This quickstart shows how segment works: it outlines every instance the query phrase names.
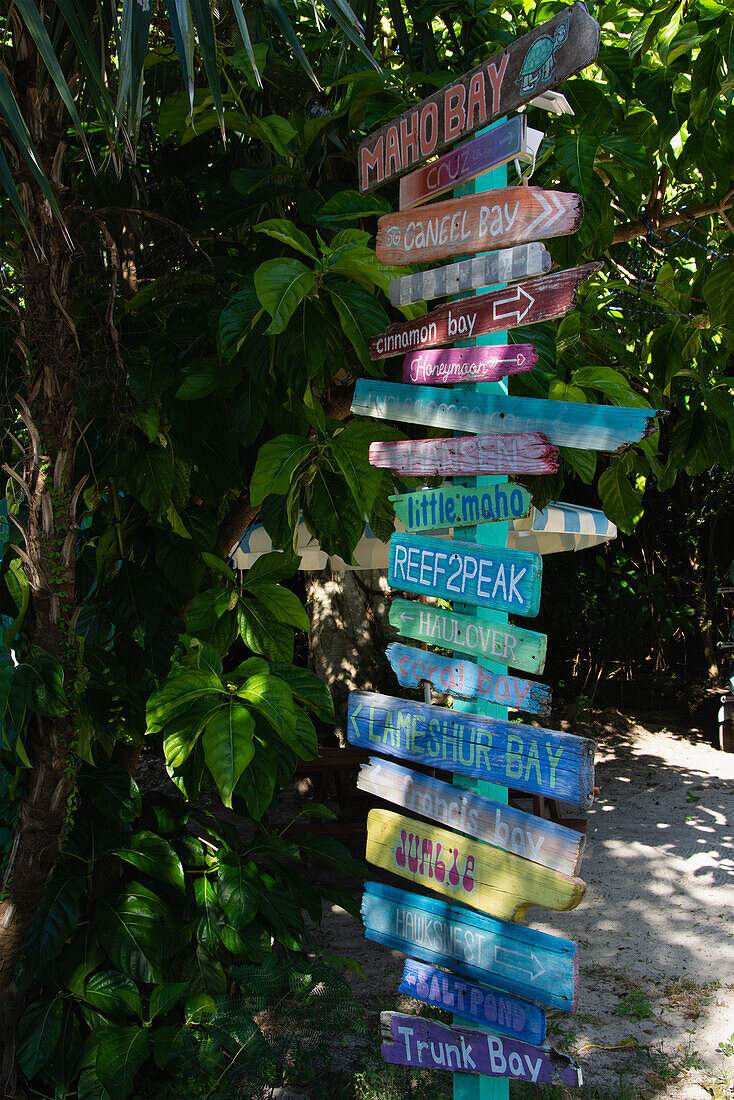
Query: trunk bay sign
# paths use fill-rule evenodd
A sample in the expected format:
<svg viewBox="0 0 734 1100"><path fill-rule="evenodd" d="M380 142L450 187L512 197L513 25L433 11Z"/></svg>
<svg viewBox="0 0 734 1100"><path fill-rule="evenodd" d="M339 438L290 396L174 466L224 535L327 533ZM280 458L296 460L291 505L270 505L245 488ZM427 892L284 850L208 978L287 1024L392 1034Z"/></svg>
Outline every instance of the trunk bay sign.
<svg viewBox="0 0 734 1100"><path fill-rule="evenodd" d="M573 1059L549 1047L538 1048L516 1040L473 1029L450 1027L432 1020L394 1012L382 1012L381 1017L383 1035L386 1040L381 1047L382 1055L388 1063L408 1066L478 1074L493 1077L503 1077L535 1083L564 1085L568 1087L580 1087L583 1082L581 1070Z"/></svg>
<svg viewBox="0 0 734 1100"><path fill-rule="evenodd" d="M431 706L375 693L353 692L349 694L347 736L350 744L395 758L457 773L534 794L542 794L588 810L593 800L594 742L574 735L437 706Z"/></svg>
<svg viewBox="0 0 734 1100"><path fill-rule="evenodd" d="M537 353L533 345L522 344L518 345L488 346L432 350L406 356L403 363L402 383L441 384L488 382L500 380L505 375L532 371L537 363Z"/></svg>
<svg viewBox="0 0 734 1100"><path fill-rule="evenodd" d="M389 468L408 476L455 476L484 474L539 475L556 472L558 468L558 448L550 445L543 433L515 433L390 442L375 442L369 446L369 459L372 466Z"/></svg>
<svg viewBox="0 0 734 1100"><path fill-rule="evenodd" d="M439 597L531 617L537 614L540 602L542 571L542 556L536 553L490 547L414 534L394 533L390 540L388 582L391 587L412 593Z"/></svg>
<svg viewBox="0 0 734 1100"><path fill-rule="evenodd" d="M447 391L437 387L405 385L401 383L382 383L360 378L356 383L351 409L355 414L464 432L508 434L534 432L544 435L551 445L602 451L616 451L657 431L656 417L664 414L649 408L596 405L460 391Z"/></svg>
<svg viewBox="0 0 734 1100"><path fill-rule="evenodd" d="M600 28L583 3L576 3L515 41L508 47L368 136L358 147L359 191L367 192L399 175L431 156L440 153L457 140L472 133L557 85L594 61L599 51Z"/></svg>
<svg viewBox="0 0 734 1100"><path fill-rule="evenodd" d="M551 254L538 242L490 253L485 256L465 260L442 267L398 278L390 282L390 299L393 305L401 306L458 293L464 293L496 284L515 282L541 275L551 270Z"/></svg>
<svg viewBox="0 0 734 1100"><path fill-rule="evenodd" d="M454 658L447 658L435 653L398 643L392 643L387 647L386 654L401 687L418 689L427 681L438 692L444 692L454 697L480 700L535 714L548 715L551 710L551 690L547 685L493 672L474 663Z"/></svg>
<svg viewBox="0 0 734 1100"><path fill-rule="evenodd" d="M479 523L511 520L528 516L532 505L531 495L523 486L503 483L489 487L458 488L448 484L432 490L426 490L390 497L396 515L408 532L473 526Z"/></svg>
<svg viewBox="0 0 734 1100"><path fill-rule="evenodd" d="M538 673L544 669L547 647L547 636L512 625L495 623L491 621L472 617L414 601L395 599L390 606L389 621L403 636L489 660L493 663Z"/></svg>
<svg viewBox="0 0 734 1100"><path fill-rule="evenodd" d="M545 1011L539 1007L468 980L460 980L455 975L409 959L405 962L402 980L399 991L420 1001L455 1013L474 1023L490 1027L501 1034L538 1046L543 1043L546 1033Z"/></svg>
<svg viewBox="0 0 734 1100"><path fill-rule="evenodd" d="M524 243L573 234L579 229L584 215L583 202L578 194L544 190L538 187L518 186L461 198L445 200L416 211L384 215L379 218L375 250L378 259L387 266L427 262L509 247Z"/></svg>
<svg viewBox="0 0 734 1100"><path fill-rule="evenodd" d="M361 911L367 937L426 962L447 968L456 974L546 1006L573 1012L578 1000L578 953L576 944L571 941L481 914L465 907L455 905L448 900L419 895L375 882L366 882Z"/></svg>
<svg viewBox="0 0 734 1100"><path fill-rule="evenodd" d="M577 907L587 888L581 879L564 875L501 850L441 828L382 809L372 809L368 815L366 859L373 864L409 880L415 885L430 889L471 907L500 918L513 921L521 921L531 906L536 905L558 911L566 911Z"/></svg>
<svg viewBox="0 0 734 1100"><path fill-rule="evenodd" d="M361 766L357 782L358 788L386 801L533 862L571 876L578 875L585 841L584 835L561 825L505 805L382 758L370 757L369 763Z"/></svg>
<svg viewBox="0 0 734 1100"><path fill-rule="evenodd" d="M600 263L590 263L583 266L545 275L531 281L442 305L416 320L395 323L379 336L371 338L369 344L370 357L375 360L399 354L409 349L419 350L475 337L564 316L576 307L578 287L602 267Z"/></svg>

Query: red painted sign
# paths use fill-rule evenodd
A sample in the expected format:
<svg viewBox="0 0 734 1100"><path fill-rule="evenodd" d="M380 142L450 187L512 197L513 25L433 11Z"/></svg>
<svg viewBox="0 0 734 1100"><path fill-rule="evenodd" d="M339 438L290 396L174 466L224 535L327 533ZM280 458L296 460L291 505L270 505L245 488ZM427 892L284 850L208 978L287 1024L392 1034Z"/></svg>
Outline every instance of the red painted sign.
<svg viewBox="0 0 734 1100"><path fill-rule="evenodd" d="M389 468L407 476L449 476L491 474L536 474L555 473L558 468L558 448L549 444L545 436L539 433L509 433L505 434L393 442L375 442L369 448L369 459L372 466Z"/></svg>

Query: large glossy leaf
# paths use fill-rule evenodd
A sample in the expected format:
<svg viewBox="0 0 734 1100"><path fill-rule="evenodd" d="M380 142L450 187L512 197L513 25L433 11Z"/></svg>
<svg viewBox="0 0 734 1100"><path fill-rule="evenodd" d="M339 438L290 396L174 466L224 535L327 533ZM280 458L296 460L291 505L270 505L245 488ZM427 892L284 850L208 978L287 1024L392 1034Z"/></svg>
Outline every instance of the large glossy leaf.
<svg viewBox="0 0 734 1100"><path fill-rule="evenodd" d="M351 562L353 551L364 532L364 523L353 495L344 477L320 466L317 470L311 483L308 504L304 509L304 515L308 528L318 540L322 549L330 555L338 555L347 563Z"/></svg>
<svg viewBox="0 0 734 1100"><path fill-rule="evenodd" d="M237 932L242 933L257 913L261 888L260 876L254 863L230 853L226 853L221 860L218 873L218 895L227 918Z"/></svg>
<svg viewBox="0 0 734 1100"><path fill-rule="evenodd" d="M649 402L632 388L628 379L622 372L602 365L588 366L574 372L572 380L574 385L598 391L608 397L613 404L628 407L650 408Z"/></svg>
<svg viewBox="0 0 734 1100"><path fill-rule="evenodd" d="M642 493L631 483L622 460L613 458L608 469L599 477L598 488L604 513L623 531L628 533L633 530L642 513Z"/></svg>
<svg viewBox="0 0 734 1100"><path fill-rule="evenodd" d="M261 264L255 272L255 286L260 302L273 318L267 330L267 334L277 334L283 332L290 318L299 304L315 286L315 273L297 259L273 259Z"/></svg>
<svg viewBox="0 0 734 1100"><path fill-rule="evenodd" d="M263 717L277 734L288 742L288 737L295 730L296 716L291 689L285 681L268 675L257 675L248 679L238 691L238 696Z"/></svg>
<svg viewBox="0 0 734 1100"><path fill-rule="evenodd" d="M316 250L307 235L299 229L291 220L283 218L272 218L258 223L255 227L256 232L265 234L288 245L289 247L306 255L312 259L317 260Z"/></svg>
<svg viewBox="0 0 734 1100"><path fill-rule="evenodd" d="M285 681L291 689L294 699L316 715L320 720L328 723L334 721L334 704L332 696L328 688L315 673L310 670L295 665L273 662L270 667L271 674L277 676Z"/></svg>
<svg viewBox="0 0 734 1100"><path fill-rule="evenodd" d="M127 837L125 843L116 847L113 854L155 878L170 883L182 890L184 889L184 873L180 859L169 843L162 837L147 830L141 830Z"/></svg>
<svg viewBox="0 0 734 1100"><path fill-rule="evenodd" d="M251 331L253 324L263 311L253 282L250 278L231 299L220 315L218 337L219 354L228 359L234 356Z"/></svg>
<svg viewBox="0 0 734 1100"><path fill-rule="evenodd" d="M65 941L78 924L80 912L80 901L84 885L84 878L68 874L68 869L60 868L52 878L46 890L42 906L36 914L32 924L25 950L27 962L36 972L40 972L57 957Z"/></svg>
<svg viewBox="0 0 734 1100"><path fill-rule="evenodd" d="M243 640L250 650L271 660L289 661L293 658L294 635L293 628L277 621L257 599L240 599L237 611L238 627Z"/></svg>
<svg viewBox="0 0 734 1100"><path fill-rule="evenodd" d="M169 768L175 770L182 766L193 750L204 727L209 719L223 703L224 697L219 694L201 697L191 703L186 709L175 714L165 725L165 737L163 743L165 759Z"/></svg>
<svg viewBox="0 0 734 1100"><path fill-rule="evenodd" d="M260 448L250 484L250 500L255 505L261 504L265 497L271 494L283 495L287 493L294 473L299 465L303 462L313 449L314 443L303 436L284 434L271 439Z"/></svg>
<svg viewBox="0 0 734 1100"><path fill-rule="evenodd" d="M189 982L169 982L156 986L151 993L149 1005L149 1013L148 1017L150 1021L172 1009L183 998L189 987Z"/></svg>
<svg viewBox="0 0 734 1100"><path fill-rule="evenodd" d="M278 621L287 624L304 631L309 632L311 627L310 620L302 604L296 595L281 585L264 582L248 582L247 587L274 616Z"/></svg>
<svg viewBox="0 0 734 1100"><path fill-rule="evenodd" d="M318 754L318 738L312 721L300 707L296 707L296 719L294 728L283 726L279 732L282 739L301 759L314 759Z"/></svg>
<svg viewBox="0 0 734 1100"><path fill-rule="evenodd" d="M351 343L361 362L365 368L369 367L371 362L367 345L368 340L382 331L388 326L389 320L385 311L375 296L362 287L341 279L329 280L326 288L330 293L341 323L342 330Z"/></svg>
<svg viewBox="0 0 734 1100"><path fill-rule="evenodd" d="M259 821L272 800L277 778L277 751L275 747L256 738L255 743L255 753L249 764L243 771L235 790L236 795L244 799L249 812L254 819Z"/></svg>
<svg viewBox="0 0 734 1100"><path fill-rule="evenodd" d="M280 552L272 552L258 557L246 573L244 579L244 586L249 589L261 582L277 583L294 576L298 569L299 561L298 556L292 553Z"/></svg>
<svg viewBox="0 0 734 1100"><path fill-rule="evenodd" d="M149 1054L150 1046L148 1030L143 1027L128 1025L104 1029L97 1048L95 1068L98 1078L114 1100L125 1100L133 1090L136 1076Z"/></svg>
<svg viewBox="0 0 734 1100"><path fill-rule="evenodd" d="M193 597L187 610L186 621L187 631L192 634L214 624L227 611L231 595L229 590L218 587L207 589Z"/></svg>
<svg viewBox="0 0 734 1100"><path fill-rule="evenodd" d="M229 703L219 709L206 725L202 740L206 764L216 784L225 805L231 808L232 793L243 770L251 760L255 750L253 739L255 723L249 711L232 698Z"/></svg>
<svg viewBox="0 0 734 1100"><path fill-rule="evenodd" d="M727 257L716 262L703 286L703 295L710 313L712 322L718 326L725 327L734 332L734 295L731 290L734 283L734 259Z"/></svg>
<svg viewBox="0 0 734 1100"><path fill-rule="evenodd" d="M585 199L593 174L594 160L598 146L598 141L595 134L586 132L559 134L556 140L554 149L556 158L562 167L573 189Z"/></svg>
<svg viewBox="0 0 734 1100"><path fill-rule="evenodd" d="M84 765L78 775L78 783L82 797L88 798L101 813L112 820L132 821L139 816L141 808L141 795L136 781L123 770L111 764L102 764L94 767Z"/></svg>
<svg viewBox="0 0 734 1100"><path fill-rule="evenodd" d="M195 34L188 0L167 0L167 7L176 49L183 71L189 102L190 118L193 112L194 100L194 76L193 59L195 40Z"/></svg>
<svg viewBox="0 0 734 1100"><path fill-rule="evenodd" d="M218 676L206 669L187 669L169 677L158 690L151 695L148 701L146 713L148 733L155 733L161 730L172 717L202 697L222 690L222 683Z"/></svg>
<svg viewBox="0 0 734 1100"><path fill-rule="evenodd" d="M28 1078L32 1078L51 1058L56 1048L61 1032L63 1005L63 999L57 996L51 997L46 996L32 1001L23 1014L19 1023L16 1050L17 1060L23 1072Z"/></svg>
<svg viewBox="0 0 734 1100"><path fill-rule="evenodd" d="M330 444L332 452L359 508L363 520L367 522L375 500L382 476L382 471L369 463L369 446L374 440L396 434L387 426L387 433L381 434L372 423L359 423L347 426L344 430L331 437Z"/></svg>
<svg viewBox="0 0 734 1100"><path fill-rule="evenodd" d="M216 887L207 876L202 875L194 880L194 893L197 909L197 916L195 924L195 935L197 940L208 953L213 954L217 952L221 936L221 928L223 921L223 914L218 899Z"/></svg>
<svg viewBox="0 0 734 1100"><path fill-rule="evenodd" d="M88 1004L92 1005L107 1017L123 1017L135 1014L142 1018L143 1011L140 993L135 982L129 977L113 970L100 970L91 975L86 982L82 998Z"/></svg>
<svg viewBox="0 0 734 1100"><path fill-rule="evenodd" d="M166 918L170 916L167 908L157 895L138 883L131 883L128 888L116 894L98 899L96 913L99 938L115 967L135 981L157 983L162 981L163 940L166 933Z"/></svg>

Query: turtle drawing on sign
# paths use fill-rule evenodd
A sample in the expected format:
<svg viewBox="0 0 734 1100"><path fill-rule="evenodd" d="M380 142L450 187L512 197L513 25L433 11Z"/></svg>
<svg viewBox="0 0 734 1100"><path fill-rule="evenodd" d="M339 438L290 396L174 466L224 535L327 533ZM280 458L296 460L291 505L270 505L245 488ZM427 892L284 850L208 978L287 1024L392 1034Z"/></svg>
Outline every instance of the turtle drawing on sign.
<svg viewBox="0 0 734 1100"><path fill-rule="evenodd" d="M550 78L555 66L555 59L556 51L566 42L568 35L570 18L566 17L557 27L553 36L544 35L539 38L530 46L523 62L520 74L520 89L522 93L531 92L541 79L544 83Z"/></svg>

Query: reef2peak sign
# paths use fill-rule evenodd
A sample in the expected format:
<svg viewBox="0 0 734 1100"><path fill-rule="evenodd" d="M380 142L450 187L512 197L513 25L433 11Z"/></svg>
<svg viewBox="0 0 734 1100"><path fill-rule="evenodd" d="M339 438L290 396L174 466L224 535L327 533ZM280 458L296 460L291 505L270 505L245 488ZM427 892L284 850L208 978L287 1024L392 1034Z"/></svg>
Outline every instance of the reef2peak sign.
<svg viewBox="0 0 734 1100"><path fill-rule="evenodd" d="M600 26L581 1L520 38L506 48L370 135L359 146L359 184L361 192L369 192L505 114L509 113L583 69L594 61L599 50Z"/></svg>

